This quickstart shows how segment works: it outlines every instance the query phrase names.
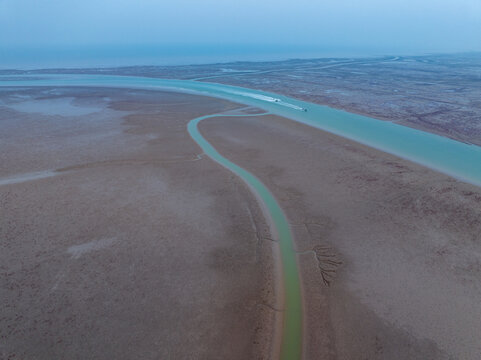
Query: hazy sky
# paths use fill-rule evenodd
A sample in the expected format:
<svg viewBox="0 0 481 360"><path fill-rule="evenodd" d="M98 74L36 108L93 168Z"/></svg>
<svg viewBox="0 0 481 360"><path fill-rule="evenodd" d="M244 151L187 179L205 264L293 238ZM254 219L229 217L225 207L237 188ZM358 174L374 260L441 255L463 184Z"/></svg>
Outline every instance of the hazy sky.
<svg viewBox="0 0 481 360"><path fill-rule="evenodd" d="M343 48L373 48L393 52L421 52L481 50L481 0L216 0L0 0L0 47L22 46L95 45L162 44L278 45L333 46Z"/></svg>

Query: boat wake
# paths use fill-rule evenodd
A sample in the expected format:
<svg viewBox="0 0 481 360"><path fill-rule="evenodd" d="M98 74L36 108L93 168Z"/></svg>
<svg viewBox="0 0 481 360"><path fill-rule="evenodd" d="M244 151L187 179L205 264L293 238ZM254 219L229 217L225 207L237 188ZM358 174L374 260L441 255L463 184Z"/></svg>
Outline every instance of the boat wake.
<svg viewBox="0 0 481 360"><path fill-rule="evenodd" d="M287 107L295 110L302 111L306 111L308 110L304 108L282 100L279 98L277 98L265 95L252 93L237 91L229 91L230 93L241 96L252 98L259 100L273 103L277 103L279 105Z"/></svg>

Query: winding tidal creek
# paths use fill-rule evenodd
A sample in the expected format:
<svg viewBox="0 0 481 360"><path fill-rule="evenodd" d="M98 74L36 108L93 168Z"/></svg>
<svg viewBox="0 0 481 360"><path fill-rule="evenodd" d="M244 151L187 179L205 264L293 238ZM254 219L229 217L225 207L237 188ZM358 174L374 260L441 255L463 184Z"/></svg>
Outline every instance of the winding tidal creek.
<svg viewBox="0 0 481 360"><path fill-rule="evenodd" d="M210 117L244 116L261 116L269 113L281 116L333 133L429 167L464 181L481 186L481 147L460 142L436 135L395 124L310 103L275 94L225 85L186 80L176 80L121 76L77 75L37 75L0 77L0 87L65 86L132 88L151 90L165 90L177 92L184 92L224 99L263 109L268 113L257 114L214 114L195 118L188 123L188 132L201 148L206 155L237 175L249 186L260 202L273 227L274 236L279 242L282 264L282 288L284 296L282 341L281 346L281 359L286 360L300 359L302 354L302 303L299 273L289 224L277 201L263 183L252 174L221 155L202 135L198 129L199 122Z"/></svg>

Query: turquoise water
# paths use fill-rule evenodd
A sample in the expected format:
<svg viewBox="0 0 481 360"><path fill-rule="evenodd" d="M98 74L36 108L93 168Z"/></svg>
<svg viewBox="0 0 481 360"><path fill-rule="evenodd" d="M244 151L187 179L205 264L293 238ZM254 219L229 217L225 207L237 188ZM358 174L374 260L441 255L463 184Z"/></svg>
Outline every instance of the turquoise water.
<svg viewBox="0 0 481 360"><path fill-rule="evenodd" d="M242 178L262 201L275 228L281 252L284 299L283 326L280 358L283 360L292 360L301 359L302 347L302 303L299 276L298 270L292 237L287 220L281 208L273 196L261 181L257 179L254 175L222 156L200 133L198 129L198 123L205 119L220 116L261 116L266 114L244 115L208 115L191 120L188 124L188 130L193 139L197 142L204 152L208 156Z"/></svg>
<svg viewBox="0 0 481 360"><path fill-rule="evenodd" d="M389 122L378 120L363 116L266 92L219 84L182 80L171 80L136 77L85 75L42 75L42 80L28 80L0 81L0 86L103 86L150 89L163 89L186 92L222 98L245 104L259 107L274 114L282 116L325 130L432 168L462 180L481 186L481 147L463 143L433 134L406 127ZM306 108L307 112L301 111L300 108Z"/></svg>
<svg viewBox="0 0 481 360"><path fill-rule="evenodd" d="M481 148L410 128L306 102L275 94L225 85L192 81L170 80L134 77L88 75L42 75L37 79L0 77L0 86L90 86L179 91L227 99L248 105L259 107L271 113L282 116L319 128L422 164L471 183L481 186ZM279 241L281 252L285 301L284 321L281 354L281 358L285 360L301 359L302 349L302 305L298 270L289 226L284 214L275 199L266 187L252 174L222 156L199 132L197 126L200 121L209 117L226 115L208 115L192 120L188 125L188 131L207 155L241 177L252 189L263 202L275 227Z"/></svg>

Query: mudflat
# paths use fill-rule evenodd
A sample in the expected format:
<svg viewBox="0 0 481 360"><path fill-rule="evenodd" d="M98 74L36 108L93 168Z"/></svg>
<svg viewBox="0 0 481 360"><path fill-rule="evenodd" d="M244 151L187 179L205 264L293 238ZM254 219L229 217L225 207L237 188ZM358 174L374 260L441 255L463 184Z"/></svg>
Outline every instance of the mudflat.
<svg viewBox="0 0 481 360"><path fill-rule="evenodd" d="M225 169L204 156L186 131L187 121L199 116L239 108L237 104L197 96L159 92L89 88L2 89L0 96L0 204L0 359L241 359L268 358L277 346L275 332L278 319L274 259L276 244L269 239L269 228L256 201L244 184Z"/></svg>
<svg viewBox="0 0 481 360"><path fill-rule="evenodd" d="M301 271L305 311L304 358L312 359L477 359L481 351L481 302L481 192L479 188L458 181L423 167L339 137L275 116L269 115L264 117L224 118L207 119L199 125L201 132L224 156L253 173L272 191L289 219L296 244Z"/></svg>
<svg viewBox="0 0 481 360"><path fill-rule="evenodd" d="M0 355L7 359L106 359L276 359L282 314L278 245L254 196L239 178L205 156L187 132L187 123L194 118L217 113L259 114L261 110L206 97L139 90L91 88L3 88L0 94L0 302ZM476 359L480 352L481 314L481 190L431 170L359 144L274 115L208 118L199 123L200 132L223 156L257 176L274 195L287 216L293 236L301 275L304 318L303 359Z"/></svg>

